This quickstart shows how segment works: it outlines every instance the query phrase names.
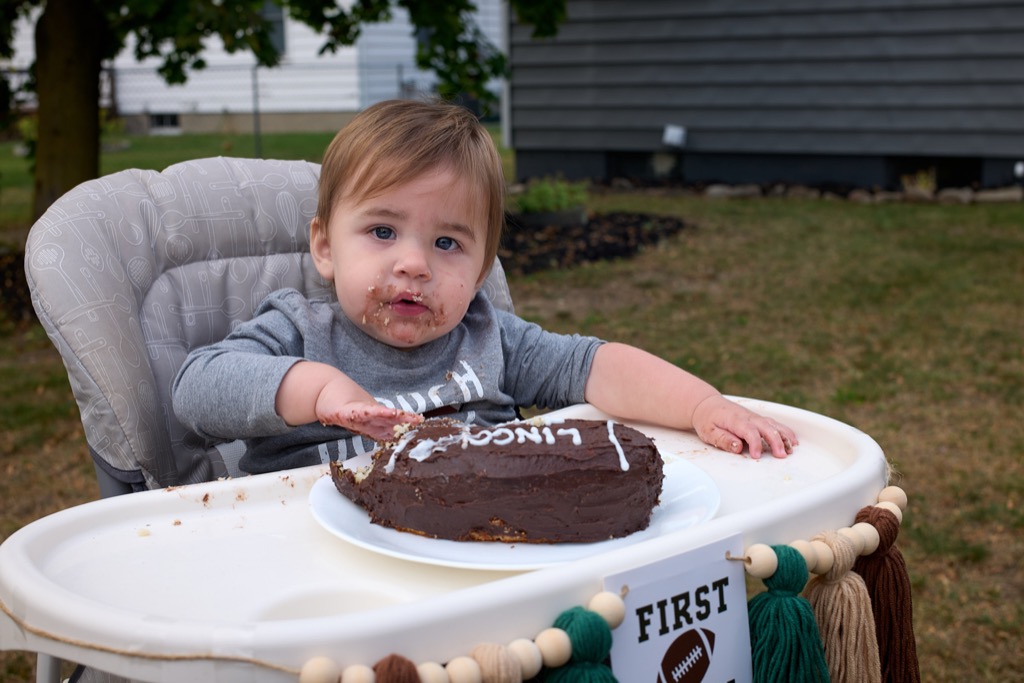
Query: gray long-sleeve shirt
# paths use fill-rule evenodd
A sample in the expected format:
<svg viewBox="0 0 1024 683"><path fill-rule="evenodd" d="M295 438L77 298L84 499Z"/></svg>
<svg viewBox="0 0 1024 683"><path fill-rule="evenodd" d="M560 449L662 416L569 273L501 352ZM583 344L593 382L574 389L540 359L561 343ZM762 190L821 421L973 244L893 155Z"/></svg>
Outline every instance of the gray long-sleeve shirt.
<svg viewBox="0 0 1024 683"><path fill-rule="evenodd" d="M346 459L373 449L373 443L342 428L313 423L290 428L276 412L276 392L285 373L299 360L317 361L336 366L383 404L419 413L450 412L452 418L490 425L514 419L516 406L562 407L583 401L585 385L596 349L603 342L593 337L553 334L504 311L496 310L482 293L476 296L462 322L451 333L417 348L400 350L373 340L346 318L336 303L312 302L296 291L284 289L267 297L251 321L238 325L225 340L191 352L174 380L173 405L180 422L200 436L213 441L244 439L248 448L239 465L243 471L258 473Z"/></svg>

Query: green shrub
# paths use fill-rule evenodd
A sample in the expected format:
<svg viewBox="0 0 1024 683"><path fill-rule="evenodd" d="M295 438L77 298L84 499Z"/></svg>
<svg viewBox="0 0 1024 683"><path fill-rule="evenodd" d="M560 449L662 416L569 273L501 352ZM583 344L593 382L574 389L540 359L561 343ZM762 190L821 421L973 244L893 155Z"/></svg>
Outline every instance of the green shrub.
<svg viewBox="0 0 1024 683"><path fill-rule="evenodd" d="M526 186L523 191L513 198L513 204L516 211L523 213L557 212L584 206L588 198L587 185L584 181L571 182L555 177L546 177L530 181Z"/></svg>

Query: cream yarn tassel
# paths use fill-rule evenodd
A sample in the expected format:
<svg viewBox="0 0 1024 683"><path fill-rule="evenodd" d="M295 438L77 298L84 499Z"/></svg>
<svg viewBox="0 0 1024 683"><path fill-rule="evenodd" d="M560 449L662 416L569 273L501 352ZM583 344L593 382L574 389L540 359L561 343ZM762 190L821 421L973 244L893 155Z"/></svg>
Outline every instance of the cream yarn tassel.
<svg viewBox="0 0 1024 683"><path fill-rule="evenodd" d="M835 531L827 531L813 537L829 546L834 556L832 566L823 574L812 578L805 589L805 596L811 604L819 628L832 683L881 683L881 671L878 646L870 599L864 580L851 570L857 558L857 551L852 541Z"/></svg>

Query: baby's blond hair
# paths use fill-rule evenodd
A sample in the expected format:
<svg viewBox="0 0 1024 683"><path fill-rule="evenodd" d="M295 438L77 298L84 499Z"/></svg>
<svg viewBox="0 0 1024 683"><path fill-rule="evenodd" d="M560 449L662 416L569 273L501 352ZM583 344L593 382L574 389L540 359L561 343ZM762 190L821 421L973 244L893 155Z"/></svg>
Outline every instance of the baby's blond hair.
<svg viewBox="0 0 1024 683"><path fill-rule="evenodd" d="M505 185L500 157L489 133L469 110L461 106L438 101L390 100L378 103L364 110L338 132L326 150L321 167L316 217L321 230L326 230L332 210L341 199L363 200L413 180L431 169L446 169L476 185L487 219L484 262L481 278L488 272L496 256L503 226Z"/></svg>

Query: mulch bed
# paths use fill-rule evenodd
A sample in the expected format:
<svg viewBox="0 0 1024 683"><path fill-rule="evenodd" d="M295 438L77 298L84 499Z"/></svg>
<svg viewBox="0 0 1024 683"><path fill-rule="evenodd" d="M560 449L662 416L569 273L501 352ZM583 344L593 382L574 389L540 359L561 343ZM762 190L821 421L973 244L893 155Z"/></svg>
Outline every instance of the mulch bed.
<svg viewBox="0 0 1024 683"><path fill-rule="evenodd" d="M671 217L628 213L611 213L589 216L588 222L566 225L549 225L539 228L524 228L511 215L499 251L499 257L504 268L509 273L524 274L552 268L564 268L583 262L629 257L645 246L654 244L691 226L679 219Z"/></svg>
<svg viewBox="0 0 1024 683"><path fill-rule="evenodd" d="M5 245L0 244L0 306L9 321L16 323L26 323L35 319L35 314L30 301L30 296L25 278L23 250L11 248Z"/></svg>

